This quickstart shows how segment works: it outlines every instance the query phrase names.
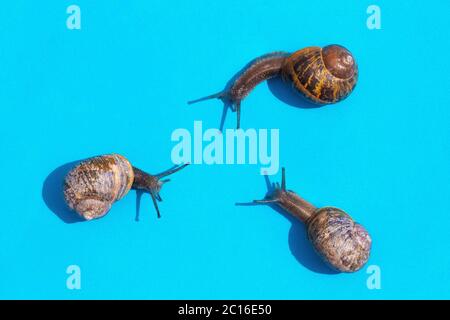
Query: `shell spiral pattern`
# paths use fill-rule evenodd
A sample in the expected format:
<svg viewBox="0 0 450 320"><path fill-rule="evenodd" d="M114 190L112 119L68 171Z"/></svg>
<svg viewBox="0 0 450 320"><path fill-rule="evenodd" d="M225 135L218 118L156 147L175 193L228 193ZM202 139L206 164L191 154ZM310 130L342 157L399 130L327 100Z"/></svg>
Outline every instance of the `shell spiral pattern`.
<svg viewBox="0 0 450 320"><path fill-rule="evenodd" d="M112 204L126 195L131 188L134 180L134 173L133 168L128 160L122 156L117 154L113 154L90 158L84 161L79 164L69 172L65 179L64 186L64 196L66 201L70 208L74 210L87 220L102 217L108 212Z"/></svg>
<svg viewBox="0 0 450 320"><path fill-rule="evenodd" d="M282 77L286 80L290 80L294 88L309 100L314 103L319 104L326 104L335 103L344 99L351 93L356 84L358 76L358 70L357 65L350 52L343 47L336 45L331 45L323 48L319 47L309 47L295 52L287 58L282 69Z"/></svg>
<svg viewBox="0 0 450 320"><path fill-rule="evenodd" d="M350 216L340 209L332 207L326 207L318 210L311 218L308 222L308 237L318 254L333 267L338 270L344 272L353 272L362 268L367 261L369 257L372 242L370 236L365 228L361 225L355 222Z"/></svg>

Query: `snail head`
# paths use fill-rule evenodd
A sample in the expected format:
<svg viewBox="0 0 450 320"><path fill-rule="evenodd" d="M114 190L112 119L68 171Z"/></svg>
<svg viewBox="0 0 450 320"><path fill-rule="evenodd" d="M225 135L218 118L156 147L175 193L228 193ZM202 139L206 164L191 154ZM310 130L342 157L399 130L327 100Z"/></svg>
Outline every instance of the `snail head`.
<svg viewBox="0 0 450 320"><path fill-rule="evenodd" d="M148 174L139 169L134 168L135 177L134 178L133 188L141 191L147 192L151 195L155 209L159 218L161 217L157 201L161 202L162 200L160 195L160 191L162 187L165 183L170 181L170 179L166 179L164 178L174 173L179 171L190 164L188 163L181 165L177 165L168 170L156 175Z"/></svg>
<svg viewBox="0 0 450 320"><path fill-rule="evenodd" d="M272 184L269 192L263 199L259 200L253 200L254 205L255 204L265 204L276 203L280 201L283 196L284 195L288 192L286 188L285 168L283 166L282 171L282 177L281 186L278 182Z"/></svg>
<svg viewBox="0 0 450 320"><path fill-rule="evenodd" d="M287 190L286 187L285 169L283 166L282 171L282 178L281 185L278 183L272 184L272 187L268 194L261 200L254 200L252 204L262 204L275 205L283 209L288 212L295 217L306 223L316 210L316 208L310 203L303 199L297 194L291 190Z"/></svg>

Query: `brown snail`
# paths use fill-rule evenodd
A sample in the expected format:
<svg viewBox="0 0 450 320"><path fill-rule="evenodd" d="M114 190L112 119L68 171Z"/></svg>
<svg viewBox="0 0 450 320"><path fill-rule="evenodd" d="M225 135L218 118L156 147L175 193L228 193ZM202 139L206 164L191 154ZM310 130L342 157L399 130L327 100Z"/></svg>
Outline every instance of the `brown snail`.
<svg viewBox="0 0 450 320"><path fill-rule="evenodd" d="M109 211L113 203L121 199L128 193L131 188L148 192L151 196L159 218L160 216L157 201L162 201L159 193L162 186L169 179L161 180L161 179L182 169L189 164L174 167L158 175L151 175L143 171L132 166L130 162L123 156L116 154L97 156L83 161L73 168L67 175L64 182L64 198L69 207L74 210L81 216L87 220L90 220L102 217Z"/></svg>
<svg viewBox="0 0 450 320"><path fill-rule="evenodd" d="M282 181L281 186L277 183L274 192L267 196L262 200L254 200L253 203L264 204L275 204L294 216L300 219L306 225L308 238L311 242L315 250L322 258L326 262L333 268L342 272L355 272L362 268L368 260L370 253L372 241L370 236L366 229L361 225L357 223L346 213L340 209L332 207L325 207L318 209L300 197L294 192L286 189L285 170L286 169L282 168Z"/></svg>
<svg viewBox="0 0 450 320"><path fill-rule="evenodd" d="M218 98L230 105L232 110L237 112L237 128L240 128L240 119L241 101L261 82L279 75L285 80L290 81L293 87L311 102L320 105L336 103L346 98L353 90L356 84L358 76L358 68L355 60L350 52L344 47L337 45L329 45L322 48L314 46L299 50L291 54L283 52L275 52L254 60L226 89L218 93L199 99L187 102L190 104L209 99Z"/></svg>

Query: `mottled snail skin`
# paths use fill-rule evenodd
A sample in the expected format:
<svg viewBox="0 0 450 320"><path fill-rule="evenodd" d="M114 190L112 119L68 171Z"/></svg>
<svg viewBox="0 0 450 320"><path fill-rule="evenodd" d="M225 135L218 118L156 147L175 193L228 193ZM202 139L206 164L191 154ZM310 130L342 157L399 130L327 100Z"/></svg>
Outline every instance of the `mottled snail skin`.
<svg viewBox="0 0 450 320"><path fill-rule="evenodd" d="M237 112L237 128L240 128L241 101L260 83L271 78L278 76L288 54L284 52L275 52L273 53L267 54L255 60L238 76L229 89L220 92L212 95L188 102L188 104L191 104L210 99L217 98L222 100L226 103L230 104L232 111Z"/></svg>
<svg viewBox="0 0 450 320"><path fill-rule="evenodd" d="M346 48L338 45L331 45L323 47L308 47L290 54L285 52L275 52L254 60L234 81L230 87L218 93L202 98L187 102L190 104L210 99L217 98L231 105L232 110L237 112L237 128L240 127L241 102L254 88L257 84L274 77L281 75L284 80L291 82L293 87L311 102L321 105L335 103L344 99L352 92L356 84L358 76L357 64L352 55Z"/></svg>
<svg viewBox="0 0 450 320"><path fill-rule="evenodd" d="M308 237L315 250L322 258L326 262L333 268L342 272L355 272L362 268L369 259L372 241L370 236L365 228L361 225L357 223L345 212L337 208L331 207L326 207L318 209L311 204L300 197L294 192L286 189L285 171L283 167L282 172L282 182L281 187L277 184L273 193L262 200L255 200L254 203L269 204L275 204L299 219L306 225Z"/></svg>
<svg viewBox="0 0 450 320"><path fill-rule="evenodd" d="M102 217L108 213L113 203L121 199L128 193L130 189L137 189L149 192L153 200L159 218L160 214L157 204L157 200L162 201L159 192L164 182L169 181L160 179L185 167L186 165L176 167L161 174L157 175L150 175L132 166L130 162L123 156L116 154L109 154L95 157L85 160L73 168L67 175L64 182L64 194L65 200L69 207L75 211L86 220L90 220Z"/></svg>
<svg viewBox="0 0 450 320"><path fill-rule="evenodd" d="M240 102L260 83L271 78L278 76L281 68L285 62L286 57L290 54L283 52L275 52L263 56L253 61L253 62L235 81L231 87L228 94L231 100L235 102L236 110L240 106Z"/></svg>

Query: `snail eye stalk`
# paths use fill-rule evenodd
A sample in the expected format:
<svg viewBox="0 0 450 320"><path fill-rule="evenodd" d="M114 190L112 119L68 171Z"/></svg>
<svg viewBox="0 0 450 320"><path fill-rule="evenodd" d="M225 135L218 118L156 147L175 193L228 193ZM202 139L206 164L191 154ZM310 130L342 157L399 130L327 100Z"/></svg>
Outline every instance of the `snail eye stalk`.
<svg viewBox="0 0 450 320"><path fill-rule="evenodd" d="M151 197L156 211L157 213L157 217L160 218L161 218L161 216L157 201L157 199L153 192L150 192Z"/></svg>
<svg viewBox="0 0 450 320"><path fill-rule="evenodd" d="M168 176L177 172L189 165L191 163L186 163L182 165L176 165L173 167L155 176L159 179L163 178L164 177ZM165 180L168 181L170 180Z"/></svg>
<svg viewBox="0 0 450 320"><path fill-rule="evenodd" d="M258 204L267 204L274 203L278 202L278 199L263 199L259 200L253 200L253 203Z"/></svg>
<svg viewBox="0 0 450 320"><path fill-rule="evenodd" d="M281 187L282 191L286 191L286 182L285 173L285 169L286 168L282 167L282 178Z"/></svg>

